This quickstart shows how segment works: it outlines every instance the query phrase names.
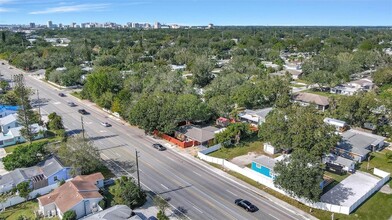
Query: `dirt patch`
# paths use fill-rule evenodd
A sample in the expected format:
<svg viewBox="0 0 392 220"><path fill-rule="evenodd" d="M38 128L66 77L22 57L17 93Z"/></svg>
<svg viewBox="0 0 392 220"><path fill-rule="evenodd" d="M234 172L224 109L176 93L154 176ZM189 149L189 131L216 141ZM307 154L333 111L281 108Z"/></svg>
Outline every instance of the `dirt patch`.
<svg viewBox="0 0 392 220"><path fill-rule="evenodd" d="M254 152L250 152L246 155L244 155L236 157L229 161L241 167L245 167L246 165L251 164L253 160L261 155L262 154L259 154Z"/></svg>

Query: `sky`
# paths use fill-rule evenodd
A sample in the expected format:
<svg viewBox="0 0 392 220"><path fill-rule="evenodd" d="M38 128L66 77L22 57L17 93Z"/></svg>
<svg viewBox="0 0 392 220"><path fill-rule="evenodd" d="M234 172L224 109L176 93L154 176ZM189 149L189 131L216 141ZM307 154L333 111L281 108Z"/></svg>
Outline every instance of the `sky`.
<svg viewBox="0 0 392 220"><path fill-rule="evenodd" d="M31 22L38 24L46 24L49 19L55 24L61 23L65 24L87 22L115 22L123 25L129 22L143 22L153 23L157 21L166 24L193 25L206 25L210 23L217 25L253 25L274 26L278 25L291 26L392 26L392 0L0 0L0 24L27 24Z"/></svg>

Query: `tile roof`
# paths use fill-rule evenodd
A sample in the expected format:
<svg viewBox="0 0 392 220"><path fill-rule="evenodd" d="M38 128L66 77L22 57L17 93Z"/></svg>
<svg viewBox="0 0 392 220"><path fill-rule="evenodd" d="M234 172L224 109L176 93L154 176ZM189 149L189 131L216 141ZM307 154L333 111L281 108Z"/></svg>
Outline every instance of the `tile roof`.
<svg viewBox="0 0 392 220"><path fill-rule="evenodd" d="M80 202L85 199L96 198L104 198L99 192L99 188L95 185L99 177L103 177L101 173L96 173L91 175L83 176L77 176L72 180L65 183L61 186L57 188L52 192L44 196L39 197L38 199L43 207L44 206L50 204L54 202L57 207L63 213L69 210Z"/></svg>
<svg viewBox="0 0 392 220"><path fill-rule="evenodd" d="M309 103L314 103L318 105L325 106L329 105L329 101L327 97L315 94L309 93L299 93L292 96L295 101L299 101Z"/></svg>

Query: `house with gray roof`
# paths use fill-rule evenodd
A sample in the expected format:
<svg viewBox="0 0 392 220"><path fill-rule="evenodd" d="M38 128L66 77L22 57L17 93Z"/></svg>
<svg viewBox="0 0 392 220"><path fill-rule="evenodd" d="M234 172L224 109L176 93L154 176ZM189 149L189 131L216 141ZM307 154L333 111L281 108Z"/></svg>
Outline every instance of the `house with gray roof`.
<svg viewBox="0 0 392 220"><path fill-rule="evenodd" d="M34 166L26 168L19 168L12 171L4 175L0 176L0 193L8 192L19 184L23 182L30 181L30 186L33 190L41 188L49 185L56 184L62 180L66 180L71 178L70 171L71 167L64 167L60 161L54 156Z"/></svg>
<svg viewBox="0 0 392 220"><path fill-rule="evenodd" d="M270 112L274 109L272 108L266 108L262 109L252 110L247 109L242 112L238 115L241 120L241 121L249 123L256 126L260 125L265 122L267 116L269 112Z"/></svg>
<svg viewBox="0 0 392 220"><path fill-rule="evenodd" d="M116 205L114 206L109 208L98 212L92 215L83 218L83 220L125 220L142 219L132 211L132 209L125 205Z"/></svg>
<svg viewBox="0 0 392 220"><path fill-rule="evenodd" d="M9 129L14 128L19 126L18 122L17 121L17 115L16 113L14 114L10 114L4 117L0 118L0 132L4 133L8 133Z"/></svg>
<svg viewBox="0 0 392 220"><path fill-rule="evenodd" d="M367 158L368 154L373 151L380 150L384 145L385 137L353 129L349 130L341 134L342 139L337 145L333 151L337 155L341 156L348 159L354 160L360 162Z"/></svg>
<svg viewBox="0 0 392 220"><path fill-rule="evenodd" d="M253 170L259 173L260 173L266 177L273 179L274 177L273 169L277 161L274 159L270 157L264 155L260 155L262 156L256 158L252 161L251 168Z"/></svg>
<svg viewBox="0 0 392 220"><path fill-rule="evenodd" d="M0 148L9 146L14 145L20 143L26 142L25 138L21 135L20 130L24 127L20 126L18 127L10 128L7 133L0 133ZM32 138L35 140L43 138L45 133L46 129L45 127L41 126L36 123L31 125L32 133L36 135Z"/></svg>
<svg viewBox="0 0 392 220"><path fill-rule="evenodd" d="M210 142L215 138L215 134L219 132L221 129L211 126L207 126L203 127L194 125L187 125L179 127L175 133L175 135L179 140L184 141L196 141L202 145L209 145Z"/></svg>

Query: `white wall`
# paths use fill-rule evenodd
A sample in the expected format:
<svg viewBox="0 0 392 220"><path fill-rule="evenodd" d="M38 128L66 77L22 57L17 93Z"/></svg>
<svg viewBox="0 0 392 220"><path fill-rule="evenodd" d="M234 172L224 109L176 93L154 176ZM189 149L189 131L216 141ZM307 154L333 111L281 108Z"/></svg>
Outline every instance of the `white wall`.
<svg viewBox="0 0 392 220"><path fill-rule="evenodd" d="M33 191L28 195L30 195L30 199L32 199L36 198L38 194L40 195L44 195L50 192L54 189L58 187L58 184L53 184ZM16 205L18 204L26 201L25 199L19 196L14 196L10 198L5 202L4 203L0 203L0 208L5 208Z"/></svg>
<svg viewBox="0 0 392 220"><path fill-rule="evenodd" d="M384 171L374 168L374 174L383 178L372 188L372 189L350 207L345 206L341 206L327 203L320 202L316 203L310 203L305 200L301 198L296 198L292 197L285 192L281 189L277 188L274 184L272 179L268 178L257 172L253 170L246 167L242 168L230 162L220 158L213 157L203 154L206 150L198 152L199 158L208 162L217 164L222 166L226 168L241 174L251 179L272 189L282 194L292 198L305 204L308 206L315 208L332 212L344 214L348 215L352 212L367 199L374 193L380 189L390 178L390 174ZM210 151L210 153L214 151Z"/></svg>

